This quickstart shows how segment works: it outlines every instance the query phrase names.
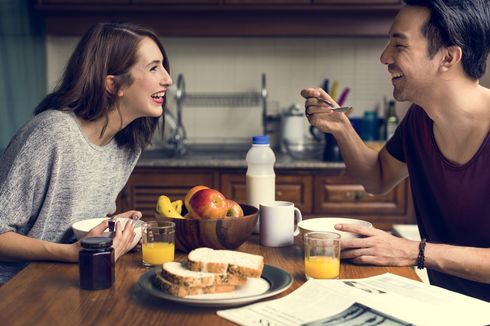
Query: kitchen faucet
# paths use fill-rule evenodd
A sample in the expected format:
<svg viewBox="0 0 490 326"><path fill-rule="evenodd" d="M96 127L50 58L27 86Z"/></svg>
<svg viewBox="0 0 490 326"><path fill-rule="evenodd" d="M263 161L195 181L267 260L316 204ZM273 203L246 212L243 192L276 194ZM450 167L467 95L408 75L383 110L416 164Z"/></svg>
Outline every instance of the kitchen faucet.
<svg viewBox="0 0 490 326"><path fill-rule="evenodd" d="M176 104L176 125L174 130L168 141L173 147L173 155L171 156L181 157L185 155L188 149L184 142L186 138L186 132L182 120L183 100L184 102L186 94L185 89L185 82L183 74L179 74L177 78L177 88L175 96Z"/></svg>

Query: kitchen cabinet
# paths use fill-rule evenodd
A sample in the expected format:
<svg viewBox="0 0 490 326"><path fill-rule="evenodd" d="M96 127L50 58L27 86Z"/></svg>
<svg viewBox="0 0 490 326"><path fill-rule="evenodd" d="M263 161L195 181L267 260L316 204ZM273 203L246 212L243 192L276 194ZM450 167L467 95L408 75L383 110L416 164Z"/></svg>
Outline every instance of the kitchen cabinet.
<svg viewBox="0 0 490 326"><path fill-rule="evenodd" d="M169 5L215 5L219 3L219 0L130 0L133 5L142 4L150 4Z"/></svg>
<svg viewBox="0 0 490 326"><path fill-rule="evenodd" d="M414 217L412 199L408 182L403 182L387 194L374 196L369 194L349 176L345 175L345 169L276 169L276 200L293 201L306 218L317 216L338 216L359 218L368 220L378 227L388 230L395 224L414 223ZM158 196L164 194L169 196L172 200L183 199L190 188L200 184L219 189L226 197L241 202L245 202L246 195L245 188L245 169L237 168L176 168L172 169L161 167L141 167L137 166L118 199L118 211L133 209L141 210L144 217L153 217L156 203Z"/></svg>
<svg viewBox="0 0 490 326"><path fill-rule="evenodd" d="M363 6L386 5L400 5L402 4L402 0L313 0L311 1L315 4L332 5L340 5L344 6L355 5Z"/></svg>
<svg viewBox="0 0 490 326"><path fill-rule="evenodd" d="M310 175L299 175L289 172L276 171L276 183L275 196L276 200L287 201L294 202L297 207L305 214L309 214L313 213L313 202L312 193L313 177ZM235 173L227 172L220 174L220 189L227 198L231 198L238 202L246 203L246 188L245 171L238 171Z"/></svg>
<svg viewBox="0 0 490 326"><path fill-rule="evenodd" d="M189 189L196 185L205 185L212 188L219 188L219 176L217 172L211 170L195 169L190 170L151 168L137 168L133 172L126 185L119 195L117 203L119 212L134 209L140 210L145 218L153 218L158 196L164 194L168 196L173 200L180 199L184 199L185 195Z"/></svg>
<svg viewBox="0 0 490 326"><path fill-rule="evenodd" d="M35 8L43 13L45 17L47 33L51 35L81 35L92 25L101 21L129 21L151 27L162 37L204 36L209 37L275 37L350 36L386 36L390 25L397 11L402 5L401 0L228 0L105 0L98 1L91 0L38 0Z"/></svg>
<svg viewBox="0 0 490 326"><path fill-rule="evenodd" d="M314 212L320 214L332 216L350 216L363 218L367 215L372 223L384 229L391 229L392 224L398 223L401 224L414 223L411 193L408 181L405 181L386 194L380 195L373 195L368 193L364 190L363 186L355 182L352 177L347 176L341 173L328 175L320 175L315 178L314 189Z"/></svg>
<svg viewBox="0 0 490 326"><path fill-rule="evenodd" d="M311 0L223 0L224 3L230 5L309 5L311 2Z"/></svg>
<svg viewBox="0 0 490 326"><path fill-rule="evenodd" d="M38 2L43 4L50 5L76 5L91 4L100 6L105 5L128 5L130 4L132 0L43 0Z"/></svg>

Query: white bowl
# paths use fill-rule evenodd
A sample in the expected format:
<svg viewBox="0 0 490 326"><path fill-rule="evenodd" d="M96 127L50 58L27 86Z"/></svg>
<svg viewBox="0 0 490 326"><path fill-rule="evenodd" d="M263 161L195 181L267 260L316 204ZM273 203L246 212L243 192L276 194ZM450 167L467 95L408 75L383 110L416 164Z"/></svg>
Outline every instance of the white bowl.
<svg viewBox="0 0 490 326"><path fill-rule="evenodd" d="M372 223L362 220L349 218L327 217L317 218L306 219L302 221L298 224L302 237L308 232L321 231L325 231L334 232L340 234L342 239L350 239L360 237L359 235L353 233L336 230L334 226L337 224L353 224L362 226L367 227L372 227Z"/></svg>
<svg viewBox="0 0 490 326"><path fill-rule="evenodd" d="M109 219L106 217L101 218L95 218L83 220L77 222L72 225L72 228L77 239L80 240L86 236L88 232L103 221ZM142 227L143 221L137 220L135 226L135 232L136 234L131 244L131 250L135 247L140 240L142 236ZM124 228L125 224L131 219L127 218L120 217L116 219L122 224L120 225ZM108 229L106 229L103 234L103 236L109 236L110 234Z"/></svg>

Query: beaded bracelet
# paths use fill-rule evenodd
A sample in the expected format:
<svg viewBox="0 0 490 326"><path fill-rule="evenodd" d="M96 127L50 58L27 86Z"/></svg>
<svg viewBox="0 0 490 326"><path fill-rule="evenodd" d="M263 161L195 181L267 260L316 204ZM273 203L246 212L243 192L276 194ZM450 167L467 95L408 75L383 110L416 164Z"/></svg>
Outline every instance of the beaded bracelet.
<svg viewBox="0 0 490 326"><path fill-rule="evenodd" d="M424 237L419 244L419 251L417 259L417 268L419 269L423 269L425 266L425 252L426 240Z"/></svg>

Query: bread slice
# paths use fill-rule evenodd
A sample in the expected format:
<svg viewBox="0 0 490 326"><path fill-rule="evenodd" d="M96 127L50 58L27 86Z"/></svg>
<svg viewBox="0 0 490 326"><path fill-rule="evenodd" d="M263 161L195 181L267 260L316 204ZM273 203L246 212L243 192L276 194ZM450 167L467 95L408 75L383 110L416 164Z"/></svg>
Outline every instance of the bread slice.
<svg viewBox="0 0 490 326"><path fill-rule="evenodd" d="M257 278L261 276L264 265L264 260L262 256L241 252L229 250L216 250L209 248L202 247L191 251L188 255L189 267L192 271L196 271L216 273L229 273L230 275L234 275L240 279L250 277Z"/></svg>
<svg viewBox="0 0 490 326"><path fill-rule="evenodd" d="M217 284L200 286L188 286L174 283L166 279L162 274L157 272L153 280L153 284L164 291L169 293L174 296L183 297L191 295L206 294L213 293L230 292L236 290L234 285Z"/></svg>
<svg viewBox="0 0 490 326"><path fill-rule="evenodd" d="M163 264L161 272L161 276L170 282L177 285L187 287L201 287L212 286L216 284L216 274L212 273L191 271L186 267L184 263L178 262L167 262Z"/></svg>

